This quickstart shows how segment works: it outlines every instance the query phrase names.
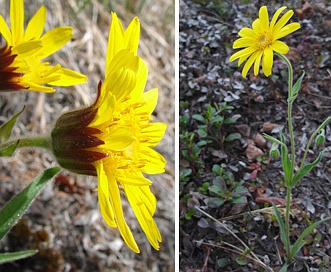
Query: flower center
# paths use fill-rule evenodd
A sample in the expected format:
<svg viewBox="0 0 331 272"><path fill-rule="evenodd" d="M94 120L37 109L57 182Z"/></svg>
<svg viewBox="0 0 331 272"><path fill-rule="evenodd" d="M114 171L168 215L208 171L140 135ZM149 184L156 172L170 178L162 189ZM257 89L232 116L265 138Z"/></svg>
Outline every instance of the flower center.
<svg viewBox="0 0 331 272"><path fill-rule="evenodd" d="M256 42L256 46L259 50L263 50L272 44L272 38L270 34L266 32L263 32L262 34L261 32L257 38Z"/></svg>

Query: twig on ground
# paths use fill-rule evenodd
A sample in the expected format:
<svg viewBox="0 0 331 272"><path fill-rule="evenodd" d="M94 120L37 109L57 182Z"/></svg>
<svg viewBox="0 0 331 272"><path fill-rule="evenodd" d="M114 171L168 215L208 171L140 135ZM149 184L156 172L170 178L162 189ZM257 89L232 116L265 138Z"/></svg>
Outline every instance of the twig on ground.
<svg viewBox="0 0 331 272"><path fill-rule="evenodd" d="M237 235L224 224L207 213L199 208L200 207L195 207L197 210L203 214L219 224L224 228L234 237L244 246L244 248L250 251L250 253L255 261L261 265L262 267L268 271L273 271L273 270L261 261L256 254L252 251L251 250Z"/></svg>

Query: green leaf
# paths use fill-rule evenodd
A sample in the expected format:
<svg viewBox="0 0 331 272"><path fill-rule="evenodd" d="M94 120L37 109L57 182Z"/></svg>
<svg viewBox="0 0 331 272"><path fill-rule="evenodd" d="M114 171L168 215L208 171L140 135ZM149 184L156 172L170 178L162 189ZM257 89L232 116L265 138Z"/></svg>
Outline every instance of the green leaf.
<svg viewBox="0 0 331 272"><path fill-rule="evenodd" d="M305 75L305 71L303 71L302 75L300 77L297 81L293 86L292 93L292 97L296 97L301 87L302 81Z"/></svg>
<svg viewBox="0 0 331 272"><path fill-rule="evenodd" d="M206 140L202 140L198 142L195 146L195 147L199 147L207 145L208 143Z"/></svg>
<svg viewBox="0 0 331 272"><path fill-rule="evenodd" d="M19 143L19 140L15 141L11 141L4 144L0 147L0 157L7 156L12 156L12 155L16 149Z"/></svg>
<svg viewBox="0 0 331 272"><path fill-rule="evenodd" d="M327 125L331 118L331 116L330 116L326 118L322 124L318 127L316 131L318 131L316 132L320 131Z"/></svg>
<svg viewBox="0 0 331 272"><path fill-rule="evenodd" d="M238 264L244 266L242 265L247 265L248 261L245 259L241 257L239 257L235 259Z"/></svg>
<svg viewBox="0 0 331 272"><path fill-rule="evenodd" d="M196 114L195 114L191 117L194 119L200 121L204 123L206 123L205 119L202 115Z"/></svg>
<svg viewBox="0 0 331 272"><path fill-rule="evenodd" d="M29 257L37 253L39 251L37 250L26 250L28 251L23 251L10 253L6 253L0 254L0 264L17 260Z"/></svg>
<svg viewBox="0 0 331 272"><path fill-rule="evenodd" d="M218 267L222 267L221 268L226 266L229 262L229 260L225 258L221 258L217 260L217 263Z"/></svg>
<svg viewBox="0 0 331 272"><path fill-rule="evenodd" d="M197 131L197 132L201 139L202 138L206 138L208 135L205 129L206 128L199 128Z"/></svg>
<svg viewBox="0 0 331 272"><path fill-rule="evenodd" d="M210 198L207 203L207 205L211 208L217 208L224 204L224 200L218 197L214 197L216 198Z"/></svg>
<svg viewBox="0 0 331 272"><path fill-rule="evenodd" d="M14 126L17 119L21 114L24 111L25 107L25 105L20 112L19 112L10 119L0 127L0 143L2 143L8 140L10 137L13 126Z"/></svg>
<svg viewBox="0 0 331 272"><path fill-rule="evenodd" d="M281 237L281 239L284 245L285 249L288 249L289 247L289 240L287 236L286 238L285 226L281 215L277 207L273 204L273 206L275 213L276 218L279 225ZM288 252L287 253L288 255Z"/></svg>
<svg viewBox="0 0 331 272"><path fill-rule="evenodd" d="M237 133L233 133L229 134L228 136L226 136L225 140L227 141L231 141L239 139L241 139L241 134Z"/></svg>
<svg viewBox="0 0 331 272"><path fill-rule="evenodd" d="M234 190L233 193L240 194L248 194L248 189L246 187L239 185L241 186L237 186Z"/></svg>
<svg viewBox="0 0 331 272"><path fill-rule="evenodd" d="M216 185L213 185L209 187L209 192L213 193L217 195L223 196L224 194L224 192L221 187L220 187Z"/></svg>
<svg viewBox="0 0 331 272"><path fill-rule="evenodd" d="M279 140L265 133L263 133L263 135L266 139L271 141L272 142L276 144L282 145L283 143Z"/></svg>
<svg viewBox="0 0 331 272"><path fill-rule="evenodd" d="M247 198L244 196L240 196L238 197L233 197L232 202L232 203L237 204L243 204L247 203Z"/></svg>
<svg viewBox="0 0 331 272"><path fill-rule="evenodd" d="M224 120L224 124L232 124L236 123L237 119L236 118L228 117L230 118L227 118Z"/></svg>
<svg viewBox="0 0 331 272"><path fill-rule="evenodd" d="M48 181L52 179L54 175L55 175L60 171L60 167L56 167L45 170L28 186L13 198L1 209L0 214L1 221L0 230L0 239L15 225L22 216L32 202L36 197L39 192Z"/></svg>
<svg viewBox="0 0 331 272"><path fill-rule="evenodd" d="M297 98L298 94L294 95L292 97L288 98L288 103L291 103L292 104L295 100Z"/></svg>
<svg viewBox="0 0 331 272"><path fill-rule="evenodd" d="M321 160L325 151L326 150L324 150L320 152L319 155L314 162L307 164L300 169L294 176L291 185L292 187L296 185L307 173L311 171L311 169L317 165Z"/></svg>
<svg viewBox="0 0 331 272"><path fill-rule="evenodd" d="M328 220L331 219L331 217L328 217L314 223L305 229L293 245L291 249L290 256L290 261L293 257L297 256L296 255L300 250L306 243L304 241L305 236L312 232L315 227Z"/></svg>
<svg viewBox="0 0 331 272"><path fill-rule="evenodd" d="M185 214L184 216L186 220L191 220L193 215L194 215L195 211L195 209L194 208L190 208Z"/></svg>
<svg viewBox="0 0 331 272"><path fill-rule="evenodd" d="M292 177L291 162L289 158L288 152L287 148L285 144L284 136L280 130L280 136L282 144L281 145L281 157L282 165L284 173L285 182L287 187L289 187L291 186L290 182Z"/></svg>
<svg viewBox="0 0 331 272"><path fill-rule="evenodd" d="M221 116L217 115L219 116L214 116L212 120L211 121L211 125L215 124L216 123L222 123L224 119L224 118L225 117Z"/></svg>
<svg viewBox="0 0 331 272"><path fill-rule="evenodd" d="M280 272L286 272L287 270L288 265L286 262L279 271Z"/></svg>

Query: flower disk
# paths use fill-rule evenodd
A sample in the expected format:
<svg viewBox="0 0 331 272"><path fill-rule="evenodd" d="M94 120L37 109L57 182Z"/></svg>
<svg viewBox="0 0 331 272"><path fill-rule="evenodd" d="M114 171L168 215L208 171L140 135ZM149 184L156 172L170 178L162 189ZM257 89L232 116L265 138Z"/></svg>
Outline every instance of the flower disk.
<svg viewBox="0 0 331 272"><path fill-rule="evenodd" d="M57 86L69 86L86 82L86 76L68 69L62 68L60 64L51 67L48 62L41 62L41 60L51 55L67 43L72 37L72 27L59 27L49 31L42 35L46 19L46 9L43 5L31 19L27 25L25 32L24 29L24 5L23 0L11 0L10 5L10 15L11 31L3 18L0 14L0 32L7 44L0 50L0 78L1 82L0 86L0 90L4 91L21 90L26 90L44 92L52 92L56 91L51 87L42 85L47 84Z"/></svg>
<svg viewBox="0 0 331 272"><path fill-rule="evenodd" d="M266 6L262 6L259 11L259 18L254 21L252 25L252 29L246 27L241 29L238 34L241 38L236 40L233 45L233 49L246 48L237 52L230 57L230 62L231 62L239 58L238 65L239 66L247 59L242 71L242 75L245 79L249 70L254 62L254 75L258 76L261 59L262 61L262 68L263 72L266 76L270 76L273 64L273 55L274 51L283 54L288 53L289 47L283 42L279 40L297 30L300 28L300 24L296 22L286 25L292 16L294 12L291 10L288 11L278 20L280 13L287 8L284 6L277 10L269 25L269 18Z"/></svg>
<svg viewBox="0 0 331 272"><path fill-rule="evenodd" d="M150 189L151 181L142 175L143 173L156 174L164 172L165 160L160 154L153 149L160 141L165 133L166 125L162 123L150 122L152 113L157 103L158 95L158 89L153 89L144 93L148 72L146 64L137 54L140 32L139 18L135 17L125 31L116 14L112 12L112 18L106 60L106 74L104 83L98 85L98 95L94 104L87 108L67 113L59 118L52 132L52 142L54 154L62 167L77 173L94 175L98 175L98 196L101 213L105 221L110 227L119 229L121 235L128 246L136 253L140 252L130 229L125 221L121 201L121 193L124 193L133 210L140 225L150 243L155 249L159 249L159 243L162 239L157 226L153 218L156 208L156 199Z"/></svg>

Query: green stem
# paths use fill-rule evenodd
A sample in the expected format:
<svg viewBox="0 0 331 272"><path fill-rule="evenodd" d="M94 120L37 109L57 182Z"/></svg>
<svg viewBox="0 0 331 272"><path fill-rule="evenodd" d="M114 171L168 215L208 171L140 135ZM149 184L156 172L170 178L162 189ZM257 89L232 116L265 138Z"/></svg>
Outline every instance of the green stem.
<svg viewBox="0 0 331 272"><path fill-rule="evenodd" d="M18 138L19 142L17 146L17 148L34 147L44 148L47 149L52 150L51 139L50 137L42 137L38 136L40 137L34 137ZM4 146L8 146L17 142L17 138L16 140L13 140L0 144L0 149Z"/></svg>
<svg viewBox="0 0 331 272"><path fill-rule="evenodd" d="M313 140L316 136L326 125L330 120L331 119L330 115L315 131L311 136L307 144L302 160L300 165L299 172L302 169L305 164L306 157L308 153L308 151Z"/></svg>
<svg viewBox="0 0 331 272"><path fill-rule="evenodd" d="M291 150L291 167L292 173L291 177L293 176L295 160L295 150L294 133L293 129L292 112L292 104L291 100L293 93L293 69L291 64L287 57L281 54L277 53L276 53L279 57L283 59L287 65L288 69L288 112L287 110L288 116L288 127L290 136Z"/></svg>
<svg viewBox="0 0 331 272"><path fill-rule="evenodd" d="M290 261L290 249L291 251L290 242L290 214L291 196L291 187L288 187L286 191L286 201L285 218L285 228L287 243L286 245L287 261Z"/></svg>
<svg viewBox="0 0 331 272"><path fill-rule="evenodd" d="M284 55L277 53L278 56L284 60L288 68L288 109L287 114L288 112L288 128L290 137L291 151L291 172L290 179L287 184L286 201L285 224L286 239L288 240L286 251L287 255L287 261L289 261L290 255L290 212L291 196L291 192L292 186L291 186L294 173L295 157L295 150L294 133L293 128L292 111L292 107L293 99L292 101L293 89L293 69L291 64L289 60Z"/></svg>

